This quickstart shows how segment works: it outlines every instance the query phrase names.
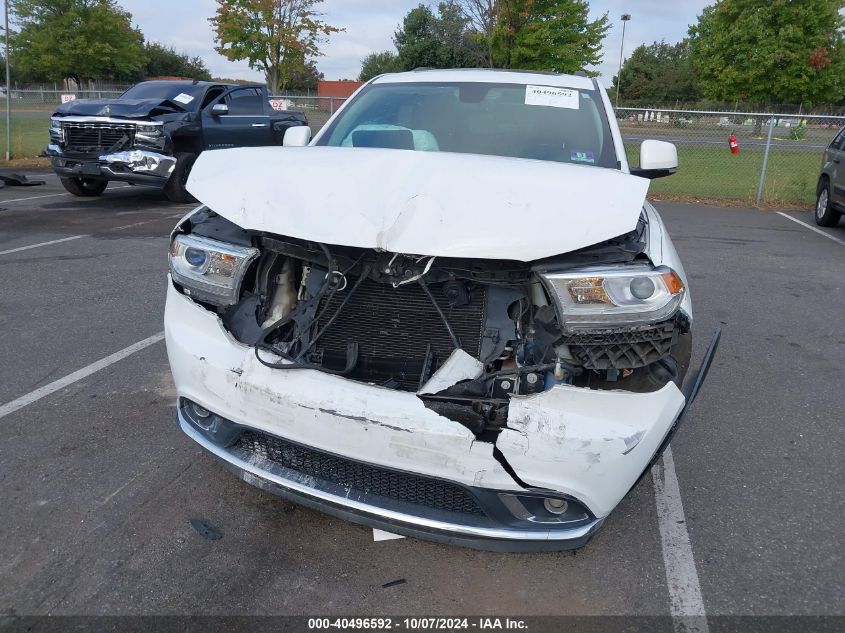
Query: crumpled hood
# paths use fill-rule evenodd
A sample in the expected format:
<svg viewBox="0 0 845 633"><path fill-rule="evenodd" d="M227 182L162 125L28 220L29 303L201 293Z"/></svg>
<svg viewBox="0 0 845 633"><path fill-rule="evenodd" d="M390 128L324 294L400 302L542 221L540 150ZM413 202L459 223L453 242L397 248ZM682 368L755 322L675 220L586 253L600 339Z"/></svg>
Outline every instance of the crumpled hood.
<svg viewBox="0 0 845 633"><path fill-rule="evenodd" d="M154 111L178 112L183 111L171 102L157 98L153 99L130 99L74 100L57 107L55 114L60 115L97 116L106 116L136 118L148 116Z"/></svg>
<svg viewBox="0 0 845 633"><path fill-rule="evenodd" d="M407 254L531 261L576 250L634 230L640 215L649 181L611 169L533 160L435 152L361 148L311 147L300 148L268 147L207 151L201 154L190 175L187 189L209 208L243 228L330 244L369 248Z"/></svg>

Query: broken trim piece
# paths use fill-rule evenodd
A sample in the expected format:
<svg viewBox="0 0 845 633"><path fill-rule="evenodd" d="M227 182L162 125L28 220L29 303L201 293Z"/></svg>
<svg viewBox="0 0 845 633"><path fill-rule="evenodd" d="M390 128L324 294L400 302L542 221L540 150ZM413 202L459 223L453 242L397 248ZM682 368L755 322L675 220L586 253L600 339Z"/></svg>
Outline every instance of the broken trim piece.
<svg viewBox="0 0 845 633"><path fill-rule="evenodd" d="M417 393L421 395L436 394L464 380L472 380L481 376L484 370L484 365L479 361L461 349L455 349L449 357L435 372L432 376Z"/></svg>

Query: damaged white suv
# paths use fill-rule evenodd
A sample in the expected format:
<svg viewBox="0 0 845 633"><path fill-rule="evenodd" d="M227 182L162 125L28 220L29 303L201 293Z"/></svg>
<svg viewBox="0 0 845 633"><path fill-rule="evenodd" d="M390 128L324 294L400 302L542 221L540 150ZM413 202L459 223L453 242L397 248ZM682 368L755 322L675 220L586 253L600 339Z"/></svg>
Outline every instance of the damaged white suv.
<svg viewBox="0 0 845 633"><path fill-rule="evenodd" d="M692 310L684 271L659 215L645 199L649 178L671 174L677 166L675 147L658 141L643 142L639 168L630 168L605 90L595 81L581 76L472 70L415 72L381 76L362 87L312 140L307 127L289 129L284 148L245 148L202 153L187 187L204 205L185 217L173 232L165 323L168 354L178 392L178 419L183 431L254 485L324 512L397 533L473 547L504 550L563 549L584 545L661 452L704 378L718 340L714 338L700 369L684 379L690 361Z"/></svg>

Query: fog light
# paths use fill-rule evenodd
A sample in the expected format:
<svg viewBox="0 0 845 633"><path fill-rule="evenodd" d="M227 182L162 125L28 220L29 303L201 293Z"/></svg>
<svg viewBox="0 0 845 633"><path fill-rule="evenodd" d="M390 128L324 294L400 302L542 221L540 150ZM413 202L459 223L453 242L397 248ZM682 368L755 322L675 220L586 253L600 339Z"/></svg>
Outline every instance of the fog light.
<svg viewBox="0 0 845 633"><path fill-rule="evenodd" d="M565 499L547 498L544 501L544 507L550 514L560 515L565 513L568 508L568 503Z"/></svg>
<svg viewBox="0 0 845 633"><path fill-rule="evenodd" d="M191 404L192 412L196 417L203 419L210 417L211 412L197 404L192 402Z"/></svg>

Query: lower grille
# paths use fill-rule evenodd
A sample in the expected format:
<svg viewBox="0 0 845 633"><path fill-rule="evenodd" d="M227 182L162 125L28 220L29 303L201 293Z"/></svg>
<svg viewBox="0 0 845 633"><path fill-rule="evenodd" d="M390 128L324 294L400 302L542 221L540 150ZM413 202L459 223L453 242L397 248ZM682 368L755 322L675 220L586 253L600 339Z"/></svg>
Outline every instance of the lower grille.
<svg viewBox="0 0 845 633"><path fill-rule="evenodd" d="M256 431L245 431L233 449L271 461L287 469L367 495L374 495L387 499L455 513L485 516L473 496L463 488L452 483L423 476L400 472L358 462L307 447Z"/></svg>
<svg viewBox="0 0 845 633"><path fill-rule="evenodd" d="M569 346L571 354L587 369L633 369L646 366L662 358L668 354L675 340L676 329L674 323L670 322L631 330L622 329L598 332L578 333L561 339L561 343Z"/></svg>
<svg viewBox="0 0 845 633"><path fill-rule="evenodd" d="M63 127L66 135L66 148L71 151L86 152L118 151L130 147L133 142L135 129L133 125L129 124L81 123L64 123Z"/></svg>
<svg viewBox="0 0 845 633"><path fill-rule="evenodd" d="M349 377L380 383L394 379L402 389L414 390L418 388L429 343L435 360L430 370L434 371L453 352L454 346L442 319L422 287L413 282L394 289L391 285L365 280L356 290L338 317L319 340L315 348L323 354L324 366L341 369L345 364L347 345L354 342L359 345L359 364ZM476 286L470 293L470 301L467 305L451 307L442 291L442 284L431 284L430 290L465 351L473 357L478 357L483 333L486 294L484 286ZM347 295L339 291L329 300L318 326L321 330ZM356 281L350 278L348 287L352 287Z"/></svg>

